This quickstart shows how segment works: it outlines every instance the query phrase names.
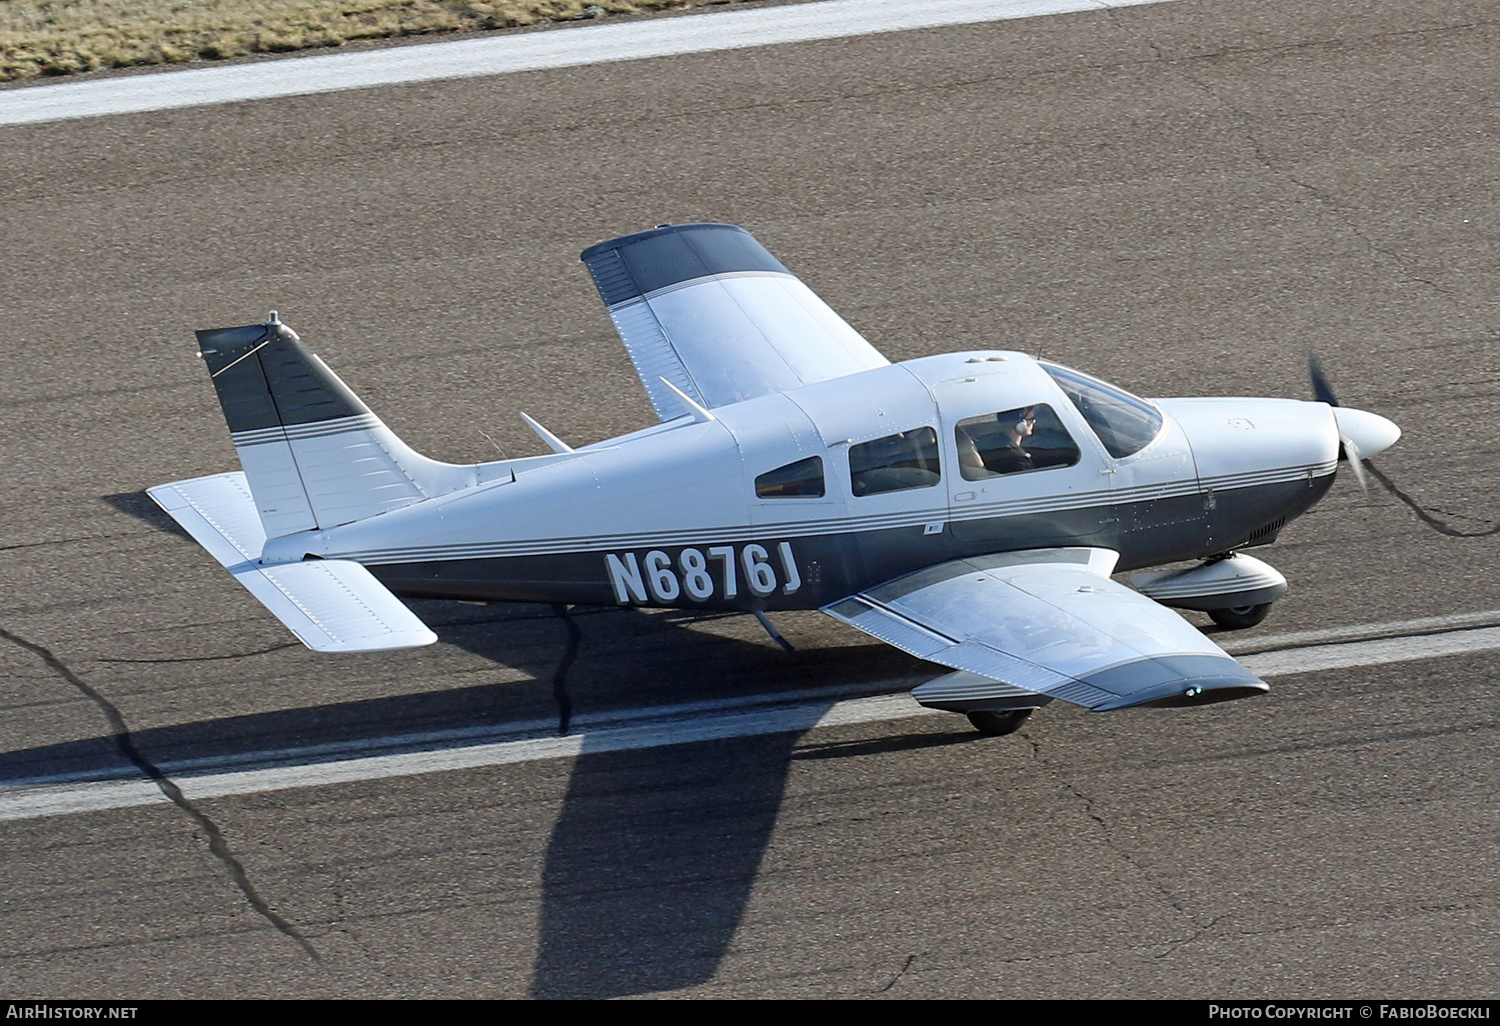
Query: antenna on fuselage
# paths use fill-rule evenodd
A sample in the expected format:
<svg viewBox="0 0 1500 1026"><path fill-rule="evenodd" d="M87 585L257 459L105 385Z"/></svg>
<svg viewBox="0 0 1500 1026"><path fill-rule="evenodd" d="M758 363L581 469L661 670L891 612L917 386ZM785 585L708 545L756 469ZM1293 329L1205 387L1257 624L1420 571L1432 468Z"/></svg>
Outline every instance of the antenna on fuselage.
<svg viewBox="0 0 1500 1026"><path fill-rule="evenodd" d="M691 413L696 422L711 422L717 419L710 411L702 406L664 377L658 379L675 394L686 408L687 412Z"/></svg>
<svg viewBox="0 0 1500 1026"><path fill-rule="evenodd" d="M566 444L562 440L524 412L520 412L520 416L535 433L556 453L571 453L575 450Z"/></svg>

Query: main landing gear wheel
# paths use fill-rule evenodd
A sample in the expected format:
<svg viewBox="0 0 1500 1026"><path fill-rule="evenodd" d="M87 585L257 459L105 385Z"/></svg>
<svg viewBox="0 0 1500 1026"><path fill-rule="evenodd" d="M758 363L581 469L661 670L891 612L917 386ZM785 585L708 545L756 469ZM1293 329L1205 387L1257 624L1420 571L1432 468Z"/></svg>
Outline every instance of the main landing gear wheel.
<svg viewBox="0 0 1500 1026"><path fill-rule="evenodd" d="M1000 711L972 711L966 714L968 719L977 731L987 736L1004 736L1018 731L1035 710L1027 709Z"/></svg>
<svg viewBox="0 0 1500 1026"><path fill-rule="evenodd" d="M1226 629L1244 629L1260 624L1271 611L1271 602L1253 605L1223 608L1209 611L1209 615L1216 624Z"/></svg>

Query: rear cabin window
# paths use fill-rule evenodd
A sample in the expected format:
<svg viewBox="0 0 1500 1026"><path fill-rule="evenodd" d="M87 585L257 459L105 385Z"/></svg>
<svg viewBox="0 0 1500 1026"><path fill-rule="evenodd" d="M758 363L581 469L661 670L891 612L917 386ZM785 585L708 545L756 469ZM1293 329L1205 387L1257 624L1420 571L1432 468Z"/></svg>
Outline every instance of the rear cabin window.
<svg viewBox="0 0 1500 1026"><path fill-rule="evenodd" d="M782 498L821 497L825 495L825 484L823 462L820 456L813 456L778 468L757 476L755 483L756 495L761 498Z"/></svg>
<svg viewBox="0 0 1500 1026"><path fill-rule="evenodd" d="M930 427L922 427L850 446L849 455L852 495L859 496L935 486L941 481L936 431Z"/></svg>
<svg viewBox="0 0 1500 1026"><path fill-rule="evenodd" d="M1050 405L1039 404L960 420L954 429L960 471L964 480L977 481L1027 471L1075 465L1080 459L1080 451Z"/></svg>
<svg viewBox="0 0 1500 1026"><path fill-rule="evenodd" d="M1059 365L1042 362L1041 366L1057 383L1083 416L1112 456L1119 459L1132 455L1152 442L1163 427L1162 415L1148 402L1117 387L1085 374Z"/></svg>

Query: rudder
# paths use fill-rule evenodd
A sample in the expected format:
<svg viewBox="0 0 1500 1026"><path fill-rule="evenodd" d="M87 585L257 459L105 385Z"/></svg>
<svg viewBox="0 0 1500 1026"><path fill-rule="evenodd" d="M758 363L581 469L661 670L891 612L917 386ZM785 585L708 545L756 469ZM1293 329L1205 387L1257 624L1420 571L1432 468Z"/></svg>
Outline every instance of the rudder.
<svg viewBox="0 0 1500 1026"><path fill-rule="evenodd" d="M350 523L477 483L476 468L443 463L420 455L404 444L272 311L266 324L197 331L197 338L268 538Z"/></svg>

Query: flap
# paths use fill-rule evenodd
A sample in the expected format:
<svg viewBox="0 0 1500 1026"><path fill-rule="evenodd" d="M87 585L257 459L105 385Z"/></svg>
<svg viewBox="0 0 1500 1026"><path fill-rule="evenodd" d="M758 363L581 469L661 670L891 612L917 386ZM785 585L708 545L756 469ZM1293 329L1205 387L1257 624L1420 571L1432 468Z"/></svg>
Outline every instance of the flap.
<svg viewBox="0 0 1500 1026"><path fill-rule="evenodd" d="M244 474L236 472L165 484L149 489L148 494L310 649L323 652L381 651L433 644L437 636L362 565L348 560L316 560L266 565L257 562L265 542L265 533Z"/></svg>
<svg viewBox="0 0 1500 1026"><path fill-rule="evenodd" d="M883 356L743 229L722 223L667 226L598 244L581 254L660 418L667 421L688 412L662 379L709 409L889 364Z"/></svg>
<svg viewBox="0 0 1500 1026"><path fill-rule="evenodd" d="M831 615L916 656L1022 689L1101 711L1139 705L1199 705L1264 693L1267 686L1174 612L1108 578L1118 554L1103 549L1063 548L974 557L927 568L824 607Z"/></svg>

